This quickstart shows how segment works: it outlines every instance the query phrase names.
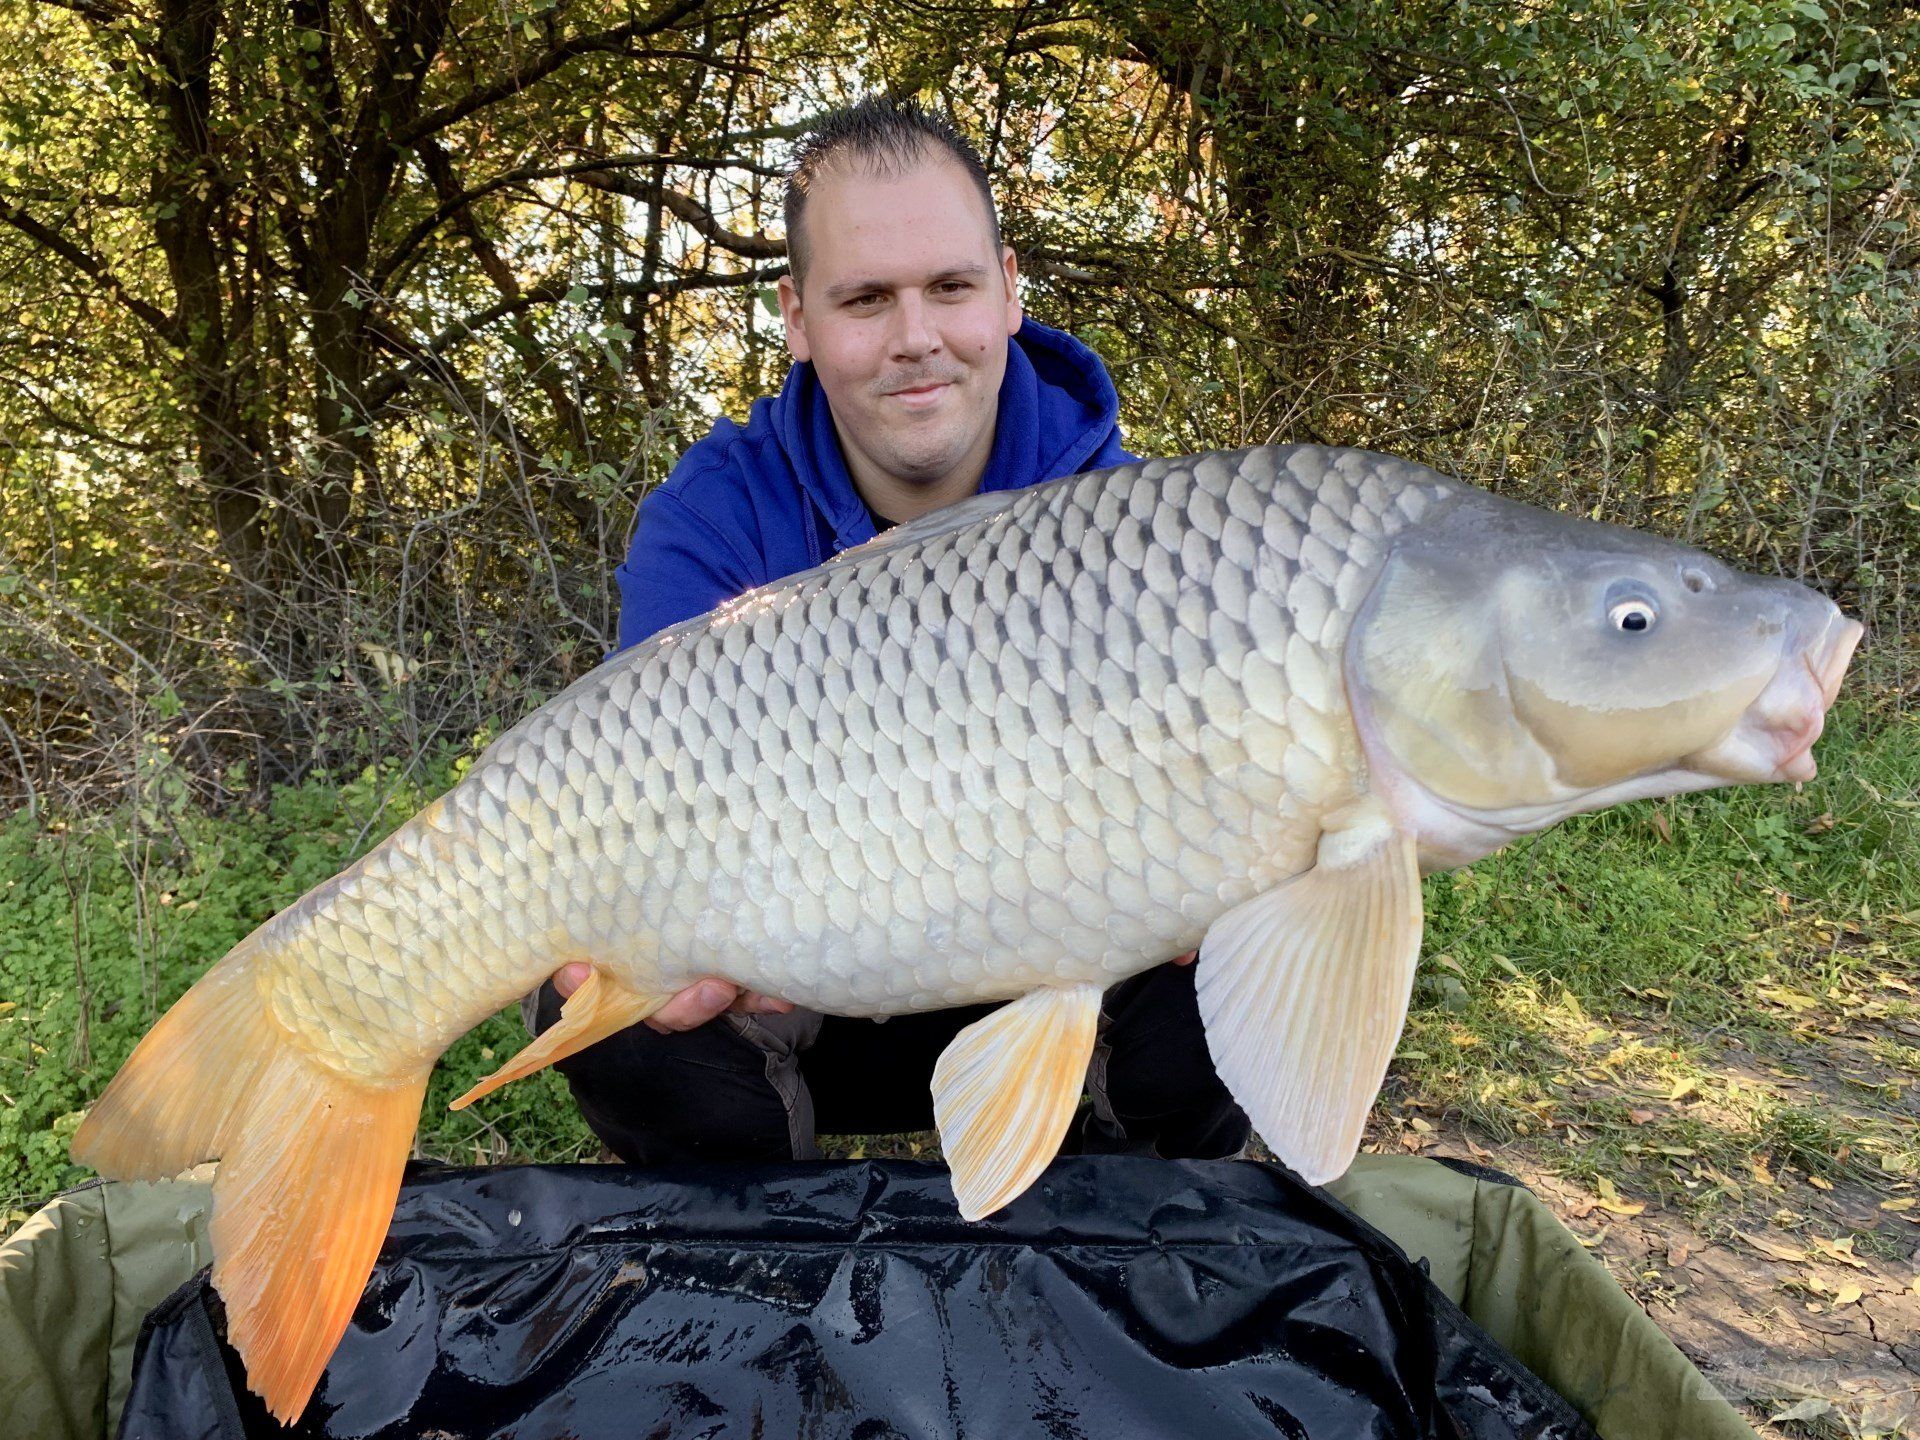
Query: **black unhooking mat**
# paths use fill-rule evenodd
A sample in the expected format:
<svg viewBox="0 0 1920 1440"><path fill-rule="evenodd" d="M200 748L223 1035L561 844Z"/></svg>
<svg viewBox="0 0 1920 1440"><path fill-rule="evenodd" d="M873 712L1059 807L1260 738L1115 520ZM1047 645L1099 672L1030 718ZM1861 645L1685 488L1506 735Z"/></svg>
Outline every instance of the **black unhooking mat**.
<svg viewBox="0 0 1920 1440"><path fill-rule="evenodd" d="M1060 1159L1026 1195L986 1222L959 1221L943 1168L902 1162L717 1168L534 1167L411 1171L369 1288L305 1415L290 1433L268 1418L222 1338L222 1309L204 1271L151 1314L140 1338L121 1440L228 1440L259 1435L350 1437L882 1437L1234 1437L1587 1440L1594 1434L1566 1403L1506 1355L1384 1237L1328 1197L1272 1166L1101 1157Z"/></svg>

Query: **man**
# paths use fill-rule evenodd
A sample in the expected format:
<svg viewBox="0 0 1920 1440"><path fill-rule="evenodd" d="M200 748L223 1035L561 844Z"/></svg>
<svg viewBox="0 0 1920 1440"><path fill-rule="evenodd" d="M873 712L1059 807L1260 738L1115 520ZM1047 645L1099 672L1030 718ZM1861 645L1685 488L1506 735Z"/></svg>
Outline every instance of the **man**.
<svg viewBox="0 0 1920 1440"><path fill-rule="evenodd" d="M778 281L782 314L795 363L779 396L756 401L744 429L723 418L643 503L621 581L621 648L756 587L813 566L885 529L985 490L1011 489L1132 459L1120 443L1115 389L1096 356L1071 337L1023 318L1014 252L1002 244L989 183L977 156L951 125L912 106L875 98L827 116L800 149L785 205L791 275ZM689 987L647 1021L559 1063L586 1120L607 1146L630 1164L686 1159L785 1160L817 1157L817 1133L877 1133L931 1128L930 1076L941 1048L992 1005L875 1020L822 1016L713 978ZM1190 968L1162 964L1108 992L1089 1080L1091 1111L1068 1147L1215 1158L1239 1153L1250 1128L1212 1071L1196 1010ZM551 1025L587 967L568 965L528 1001L535 1033Z"/></svg>

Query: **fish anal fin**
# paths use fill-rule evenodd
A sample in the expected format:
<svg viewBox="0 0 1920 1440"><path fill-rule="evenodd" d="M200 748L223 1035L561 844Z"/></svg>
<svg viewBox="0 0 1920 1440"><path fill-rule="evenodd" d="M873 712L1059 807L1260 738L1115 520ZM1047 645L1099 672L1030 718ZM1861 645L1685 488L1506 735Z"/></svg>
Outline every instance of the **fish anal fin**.
<svg viewBox="0 0 1920 1440"><path fill-rule="evenodd" d="M564 1003L558 1020L505 1064L450 1104L450 1109L458 1111L511 1081L527 1076L649 1017L672 997L667 995L642 996L609 979L597 967Z"/></svg>
<svg viewBox="0 0 1920 1440"><path fill-rule="evenodd" d="M940 1055L931 1081L935 1118L962 1217L973 1221L994 1212L1022 1193L1054 1158L1075 1111L1095 1042L1102 992L1097 985L1085 984L1034 991L961 1030Z"/></svg>
<svg viewBox="0 0 1920 1440"><path fill-rule="evenodd" d="M1202 943L1196 973L1198 1004L1211 1054L1221 1078L1278 1158L1311 1184L1330 1182L1350 1166L1404 1024L1421 939L1422 911L1415 843L1376 801L1364 801L1328 820L1314 867L1239 905L1213 924Z"/></svg>

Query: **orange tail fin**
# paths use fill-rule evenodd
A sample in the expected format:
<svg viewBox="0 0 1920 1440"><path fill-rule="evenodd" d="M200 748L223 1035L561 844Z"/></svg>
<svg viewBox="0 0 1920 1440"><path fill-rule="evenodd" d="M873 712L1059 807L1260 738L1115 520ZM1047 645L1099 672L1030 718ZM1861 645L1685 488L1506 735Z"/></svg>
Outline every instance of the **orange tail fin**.
<svg viewBox="0 0 1920 1440"><path fill-rule="evenodd" d="M244 945L191 988L145 1037L85 1118L72 1147L75 1160L115 1179L163 1179L208 1159L220 1159L213 1192L213 1282L228 1309L230 1339L245 1363L249 1383L279 1420L290 1422L302 1412L357 1304L389 1224L428 1076L381 1083L340 1075L308 1055L266 1012L257 989L255 967Z"/></svg>

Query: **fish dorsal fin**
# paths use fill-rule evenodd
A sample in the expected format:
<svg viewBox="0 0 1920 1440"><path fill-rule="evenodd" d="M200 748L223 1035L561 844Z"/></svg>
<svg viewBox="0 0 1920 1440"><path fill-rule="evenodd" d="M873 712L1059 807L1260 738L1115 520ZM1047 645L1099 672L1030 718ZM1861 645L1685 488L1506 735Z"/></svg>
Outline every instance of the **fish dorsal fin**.
<svg viewBox="0 0 1920 1440"><path fill-rule="evenodd" d="M507 1083L533 1073L645 1019L673 997L669 994L645 997L621 986L596 967L566 1001L556 1022L502 1066L450 1104L450 1109L459 1110Z"/></svg>
<svg viewBox="0 0 1920 1440"><path fill-rule="evenodd" d="M1023 1192L1057 1154L1081 1094L1095 1041L1102 991L1097 985L1084 984L1033 991L961 1030L940 1055L931 1080L935 1117L962 1217L972 1221L993 1213Z"/></svg>
<svg viewBox="0 0 1920 1440"><path fill-rule="evenodd" d="M1365 801L1334 817L1322 834L1315 866L1229 911L1208 930L1200 951L1196 976L1198 1002L1210 1051L1222 1080L1276 1156L1311 1184L1324 1184L1346 1171L1358 1149L1365 1123L1404 1024L1423 927L1415 844L1376 801Z"/></svg>

